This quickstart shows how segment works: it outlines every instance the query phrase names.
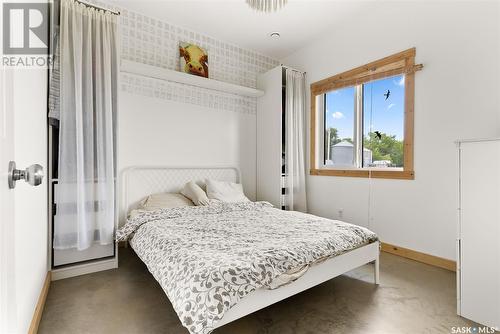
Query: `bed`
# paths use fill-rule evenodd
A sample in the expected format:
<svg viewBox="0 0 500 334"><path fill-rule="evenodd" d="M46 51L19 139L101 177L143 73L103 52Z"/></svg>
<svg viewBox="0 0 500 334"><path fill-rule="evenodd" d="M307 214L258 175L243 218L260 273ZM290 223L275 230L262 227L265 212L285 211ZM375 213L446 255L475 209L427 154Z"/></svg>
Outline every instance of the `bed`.
<svg viewBox="0 0 500 334"><path fill-rule="evenodd" d="M379 284L379 241L374 233L361 227L306 214L275 209L267 202L248 202L244 203L218 203L205 207L192 207L165 209L139 214L122 225L117 232L117 241L127 240L166 293L182 323L193 334L207 334L219 327L300 292L368 263L374 263L374 283ZM137 207L142 198L154 193L165 192L178 192L186 182L193 180L201 183L207 178L222 181L239 183L241 179L238 169L230 167L132 167L123 172L119 190L121 195L120 220L125 223L127 213Z"/></svg>

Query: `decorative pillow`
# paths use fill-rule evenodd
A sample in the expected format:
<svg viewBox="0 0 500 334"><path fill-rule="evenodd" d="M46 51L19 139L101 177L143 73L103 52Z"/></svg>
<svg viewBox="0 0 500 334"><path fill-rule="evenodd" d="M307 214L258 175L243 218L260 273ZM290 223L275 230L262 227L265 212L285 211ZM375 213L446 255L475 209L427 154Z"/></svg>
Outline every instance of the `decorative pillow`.
<svg viewBox="0 0 500 334"><path fill-rule="evenodd" d="M153 211L159 209L168 208L172 208L190 206L194 206L193 202L181 194L175 193L158 193L156 194L150 195L141 201L138 208L130 211L128 215L129 220L133 218L138 214L145 211Z"/></svg>
<svg viewBox="0 0 500 334"><path fill-rule="evenodd" d="M251 201L244 195L242 185L237 183L217 181L209 179L207 179L206 184L207 194L208 198L213 199L219 200L225 202L247 202Z"/></svg>
<svg viewBox="0 0 500 334"><path fill-rule="evenodd" d="M159 193L148 196L141 204L140 209L149 210L149 211L158 209L167 208L172 208L190 206L194 206L194 203L189 199L181 194L177 193Z"/></svg>
<svg viewBox="0 0 500 334"><path fill-rule="evenodd" d="M209 205L209 200L204 190L193 181L189 181L191 182L186 183L182 190L181 189L181 194L185 196L191 200L194 204L198 206L202 206Z"/></svg>

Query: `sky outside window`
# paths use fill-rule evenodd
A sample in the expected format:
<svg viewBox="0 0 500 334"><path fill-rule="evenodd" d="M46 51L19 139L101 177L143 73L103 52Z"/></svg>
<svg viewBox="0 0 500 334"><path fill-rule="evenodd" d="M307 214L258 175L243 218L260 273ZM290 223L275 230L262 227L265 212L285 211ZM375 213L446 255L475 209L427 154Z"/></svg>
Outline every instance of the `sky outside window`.
<svg viewBox="0 0 500 334"><path fill-rule="evenodd" d="M326 128L333 128L337 129L337 134L339 138L348 138L352 140L353 136L355 91L355 87L349 87L333 91L326 94L326 101L325 120Z"/></svg>
<svg viewBox="0 0 500 334"><path fill-rule="evenodd" d="M378 131L394 137L398 140L403 140L404 136L404 96L405 92L404 85L404 76L392 77L364 84L363 102L364 106L364 136L367 137L369 132ZM385 97L388 91L390 92L388 98Z"/></svg>

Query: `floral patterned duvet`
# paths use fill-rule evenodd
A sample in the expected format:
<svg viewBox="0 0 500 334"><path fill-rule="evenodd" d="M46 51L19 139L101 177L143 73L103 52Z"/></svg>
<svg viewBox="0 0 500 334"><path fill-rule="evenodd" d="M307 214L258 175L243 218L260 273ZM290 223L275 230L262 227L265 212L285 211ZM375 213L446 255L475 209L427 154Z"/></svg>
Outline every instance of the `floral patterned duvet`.
<svg viewBox="0 0 500 334"><path fill-rule="evenodd" d="M362 227L298 212L284 211L276 209L266 202L225 203L221 202L207 206L188 207L142 212L131 219L117 231L117 241L130 240L130 244L163 288L183 324L192 334L209 333L214 329L217 323L232 306L251 292L262 287L270 287L273 280L283 274L327 258L335 256L377 240L377 235Z"/></svg>

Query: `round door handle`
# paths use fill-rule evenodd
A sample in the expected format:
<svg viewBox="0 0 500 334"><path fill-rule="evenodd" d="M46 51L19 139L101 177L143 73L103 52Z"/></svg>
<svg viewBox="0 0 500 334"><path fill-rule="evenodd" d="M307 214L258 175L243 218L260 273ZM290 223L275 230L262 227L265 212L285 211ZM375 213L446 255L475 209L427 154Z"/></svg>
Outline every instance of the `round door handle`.
<svg viewBox="0 0 500 334"><path fill-rule="evenodd" d="M10 189L14 189L17 181L23 179L29 184L33 186L37 186L41 184L43 179L43 167L38 164L34 164L23 170L16 169L16 165L14 161L10 161L9 164L8 183Z"/></svg>

